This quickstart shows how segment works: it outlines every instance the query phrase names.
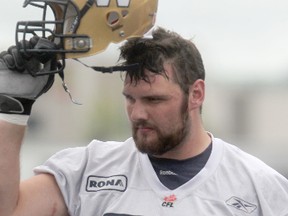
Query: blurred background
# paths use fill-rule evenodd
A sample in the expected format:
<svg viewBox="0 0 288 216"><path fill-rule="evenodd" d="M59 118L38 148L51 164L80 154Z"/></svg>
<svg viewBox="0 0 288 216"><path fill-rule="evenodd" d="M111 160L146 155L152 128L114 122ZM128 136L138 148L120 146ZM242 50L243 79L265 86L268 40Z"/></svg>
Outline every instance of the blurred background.
<svg viewBox="0 0 288 216"><path fill-rule="evenodd" d="M288 178L287 156L288 150L287 142L288 138L287 126L288 116L288 0L181 0L159 0L159 5L156 25L164 27L177 32L187 38L192 39L201 52L206 69L207 77L207 84L206 100L203 110L203 120L207 130L211 132L216 136L235 145L256 156ZM58 150L69 147L87 145L92 139L109 140L124 140L130 136L130 127L126 117L125 109L122 94L122 81L119 73L109 74L98 73L72 60L68 60L65 74L67 84L74 98L84 104L79 106L72 103L62 87L61 81L58 76L53 87L47 94L42 96L34 106L32 115L29 121L29 126L22 150L22 179L33 175L32 168L42 163ZM0 6L0 47L3 51L15 42L15 29L17 21L32 20L39 20L41 15L37 8L32 7L22 8L23 0L9 0ZM110 66L117 63L119 44L111 44L104 52L92 57L80 59L86 64L92 66Z"/></svg>

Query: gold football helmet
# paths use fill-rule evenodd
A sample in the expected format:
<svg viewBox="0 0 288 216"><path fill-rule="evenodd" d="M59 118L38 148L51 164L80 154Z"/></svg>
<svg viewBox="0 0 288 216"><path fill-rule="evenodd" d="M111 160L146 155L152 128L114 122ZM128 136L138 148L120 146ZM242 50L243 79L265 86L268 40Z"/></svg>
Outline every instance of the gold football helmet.
<svg viewBox="0 0 288 216"><path fill-rule="evenodd" d="M16 34L16 43L22 40L29 40L29 37L37 35L41 38L48 39L56 44L57 49L53 48L45 50L40 50L41 52L58 53L59 59L74 58L80 58L96 54L106 49L109 43L117 43L132 37L141 37L154 26L157 9L158 0L26 0L23 6L31 5L43 9L42 21L22 21L17 23ZM30 49L24 46L22 52L40 52L36 49ZM50 8L55 19L47 20Z"/></svg>

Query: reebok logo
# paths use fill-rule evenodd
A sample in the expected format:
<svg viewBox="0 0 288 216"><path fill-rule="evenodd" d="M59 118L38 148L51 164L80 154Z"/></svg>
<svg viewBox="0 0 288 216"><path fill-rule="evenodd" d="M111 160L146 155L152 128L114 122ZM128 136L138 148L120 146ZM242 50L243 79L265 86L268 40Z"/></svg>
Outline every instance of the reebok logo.
<svg viewBox="0 0 288 216"><path fill-rule="evenodd" d="M160 173L158 174L163 175L177 175L177 174L169 170L165 171L164 170L160 170Z"/></svg>
<svg viewBox="0 0 288 216"><path fill-rule="evenodd" d="M126 176L122 175L117 175L113 176L110 176L106 177L100 176L89 176L87 180L86 189L87 192L95 192L103 190L114 190L118 191L123 192L127 189L127 183L128 181Z"/></svg>
<svg viewBox="0 0 288 216"><path fill-rule="evenodd" d="M236 197L232 197L226 201L226 204L233 207L237 209L246 212L244 213L249 213L249 214L253 212L257 207L257 206L248 202L243 200L243 199Z"/></svg>

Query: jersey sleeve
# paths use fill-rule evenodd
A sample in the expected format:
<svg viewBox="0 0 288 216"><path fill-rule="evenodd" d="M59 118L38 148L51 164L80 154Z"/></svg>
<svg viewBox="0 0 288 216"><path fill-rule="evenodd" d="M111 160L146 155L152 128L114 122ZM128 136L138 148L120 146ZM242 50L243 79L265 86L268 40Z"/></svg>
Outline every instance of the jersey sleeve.
<svg viewBox="0 0 288 216"><path fill-rule="evenodd" d="M77 207L79 197L78 195L80 190L82 179L82 175L85 170L86 165L87 161L87 151L88 151L86 147L79 147L73 148L63 150L55 154L43 164L33 169L35 174L48 173L54 176L59 187L61 191L65 202L68 209L69 213L73 215L73 213Z"/></svg>

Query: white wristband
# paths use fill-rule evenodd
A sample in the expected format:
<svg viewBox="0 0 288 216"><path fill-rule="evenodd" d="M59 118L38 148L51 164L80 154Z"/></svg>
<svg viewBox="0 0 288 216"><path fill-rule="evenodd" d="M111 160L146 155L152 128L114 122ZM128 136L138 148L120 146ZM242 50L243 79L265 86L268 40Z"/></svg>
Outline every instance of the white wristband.
<svg viewBox="0 0 288 216"><path fill-rule="evenodd" d="M20 125L25 125L23 126L27 125L28 119L29 119L29 115L12 114L10 114L0 113L0 120L3 120L10 123Z"/></svg>

